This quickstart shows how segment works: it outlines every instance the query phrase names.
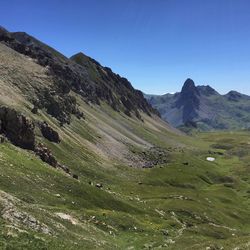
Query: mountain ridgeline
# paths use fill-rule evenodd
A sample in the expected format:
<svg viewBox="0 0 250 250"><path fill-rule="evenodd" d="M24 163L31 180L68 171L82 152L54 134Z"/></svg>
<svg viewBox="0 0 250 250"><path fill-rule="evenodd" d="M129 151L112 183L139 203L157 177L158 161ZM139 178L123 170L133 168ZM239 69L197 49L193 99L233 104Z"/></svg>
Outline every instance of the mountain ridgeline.
<svg viewBox="0 0 250 250"><path fill-rule="evenodd" d="M221 95L209 85L205 86L196 86L193 80L187 78L180 92L173 94L166 94L161 96L153 95L145 95L149 103L160 112L161 116L173 126L185 129L188 128L197 128L201 130L210 130L241 129L246 129L250 127L250 97L235 91L231 91L225 95Z"/></svg>
<svg viewBox="0 0 250 250"><path fill-rule="evenodd" d="M123 112L129 116L135 116L141 120L140 111L150 115L153 113L158 114L145 99L141 91L135 90L127 79L116 74L109 68L101 66L98 62L82 53L73 56L69 59L57 51L24 32L9 32L5 29L0 27L0 42L18 52L35 60L40 65L47 68L47 73L52 79L54 84L38 89L36 85L27 90L27 94L36 108L45 108L49 114L57 118L62 123L69 123L71 115L73 114L79 117L84 116L78 111L76 100L70 95L70 91L80 94L86 101L95 104L100 104L100 102L105 102L109 105L116 111ZM26 89L25 86L18 86L22 91ZM32 94L28 92L32 89L36 90Z"/></svg>

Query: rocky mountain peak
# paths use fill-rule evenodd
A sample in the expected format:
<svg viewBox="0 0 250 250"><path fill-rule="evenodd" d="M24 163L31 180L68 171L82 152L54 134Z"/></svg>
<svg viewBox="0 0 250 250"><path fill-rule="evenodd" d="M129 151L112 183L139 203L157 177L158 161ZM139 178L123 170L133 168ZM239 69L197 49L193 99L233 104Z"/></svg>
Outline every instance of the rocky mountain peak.
<svg viewBox="0 0 250 250"><path fill-rule="evenodd" d="M200 103L200 94L192 79L188 78L185 82L183 86L180 94L179 97L176 102L176 107L179 108L183 107L183 115L182 119L184 123L189 121L190 120L194 119L197 115L197 111L199 107Z"/></svg>
<svg viewBox="0 0 250 250"><path fill-rule="evenodd" d="M72 58L75 57L87 57L84 53L80 51L80 52L77 53L72 56Z"/></svg>
<svg viewBox="0 0 250 250"><path fill-rule="evenodd" d="M193 80L188 78L185 82L182 88L179 98L177 102L178 102L180 106L184 105L187 102L198 103L198 99L200 94L196 86L195 85Z"/></svg>
<svg viewBox="0 0 250 250"><path fill-rule="evenodd" d="M236 91L230 91L225 95L228 100L231 101L237 102L238 101L245 97L245 99L249 99L249 97L245 96L242 94Z"/></svg>
<svg viewBox="0 0 250 250"><path fill-rule="evenodd" d="M79 52L77 53L72 56L71 57L72 60L79 59L77 58L81 59L90 58L87 56L82 52Z"/></svg>
<svg viewBox="0 0 250 250"><path fill-rule="evenodd" d="M196 92L196 89L194 81L192 79L188 78L184 83L183 87L182 88L181 93L194 92Z"/></svg>
<svg viewBox="0 0 250 250"><path fill-rule="evenodd" d="M94 63L97 66L101 66L101 64L92 58L88 56L82 52L79 52L70 57L71 60L82 66L86 66L90 64L90 63Z"/></svg>
<svg viewBox="0 0 250 250"><path fill-rule="evenodd" d="M228 96L232 96L237 97L235 96L239 97L242 97L242 94L236 91L230 91L225 95Z"/></svg>

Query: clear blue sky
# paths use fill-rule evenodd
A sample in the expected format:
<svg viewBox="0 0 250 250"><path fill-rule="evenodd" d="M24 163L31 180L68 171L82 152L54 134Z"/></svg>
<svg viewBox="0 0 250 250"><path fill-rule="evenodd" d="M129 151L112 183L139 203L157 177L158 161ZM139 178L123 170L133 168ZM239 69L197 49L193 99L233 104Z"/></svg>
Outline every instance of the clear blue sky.
<svg viewBox="0 0 250 250"><path fill-rule="evenodd" d="M9 0L1 2L0 24L11 31L25 31L55 48L67 56L70 56L80 51L94 58L104 65L110 67L116 72L128 78L135 87L147 93L160 94L179 91L184 81L188 77L192 78L197 84L209 84L220 92L225 93L232 89L245 93L250 94L250 0L244 0L70 0Z"/></svg>

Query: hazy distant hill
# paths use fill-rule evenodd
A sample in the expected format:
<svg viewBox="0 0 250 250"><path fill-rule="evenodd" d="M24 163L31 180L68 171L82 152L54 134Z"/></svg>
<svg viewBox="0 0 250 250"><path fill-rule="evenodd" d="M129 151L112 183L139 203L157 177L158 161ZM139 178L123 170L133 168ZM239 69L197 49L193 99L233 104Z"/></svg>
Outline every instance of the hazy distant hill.
<svg viewBox="0 0 250 250"><path fill-rule="evenodd" d="M180 92L173 94L167 94L159 96L157 95L145 95L151 105L159 111L163 119L167 120L171 124L176 127L186 126L197 127L202 130L221 129L235 129L250 128L250 97L235 91L231 91L225 95L221 95L210 86L195 86L193 80L187 78Z"/></svg>

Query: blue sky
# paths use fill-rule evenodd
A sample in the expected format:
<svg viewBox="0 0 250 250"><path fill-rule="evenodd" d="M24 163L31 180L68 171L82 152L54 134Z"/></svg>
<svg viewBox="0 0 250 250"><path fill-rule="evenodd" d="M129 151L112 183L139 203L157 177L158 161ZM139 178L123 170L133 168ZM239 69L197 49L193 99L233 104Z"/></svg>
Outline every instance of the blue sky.
<svg viewBox="0 0 250 250"><path fill-rule="evenodd" d="M111 67L114 71L127 78L132 82L133 86L147 93L160 94L179 91L186 78L190 77L198 84L208 84L215 88L221 93L225 93L233 89L250 95L250 0L80 0L9 0L1 2L0 24L11 31L25 31L55 48L67 56L81 51L95 59L105 66Z"/></svg>

